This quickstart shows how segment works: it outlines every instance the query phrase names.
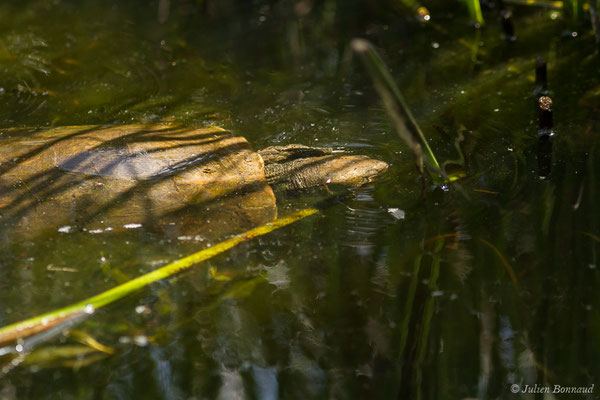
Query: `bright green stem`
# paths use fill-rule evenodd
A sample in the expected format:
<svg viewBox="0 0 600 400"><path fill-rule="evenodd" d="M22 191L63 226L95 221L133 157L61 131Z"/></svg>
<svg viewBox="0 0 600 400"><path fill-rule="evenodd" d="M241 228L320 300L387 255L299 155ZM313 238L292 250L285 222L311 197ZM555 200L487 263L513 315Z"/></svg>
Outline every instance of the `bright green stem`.
<svg viewBox="0 0 600 400"><path fill-rule="evenodd" d="M420 164L425 163L435 184L445 183L440 167L422 131L418 125L397 85L391 75L385 63L378 54L370 42L363 39L354 39L351 44L353 51L359 55L374 83L375 87L378 92L399 136L408 146L412 150Z"/></svg>
<svg viewBox="0 0 600 400"><path fill-rule="evenodd" d="M470 17L473 21L482 26L486 23L485 22L483 18L480 4L480 0L466 0L467 6L469 11Z"/></svg>
<svg viewBox="0 0 600 400"><path fill-rule="evenodd" d="M304 209L286 217L248 231L186 257L173 262L163 267L143 275L97 295L60 309L31 318L0 328L0 343L28 336L45 330L44 327L50 328L58 322L68 321L71 317L79 316L85 313L89 314L99 308L114 302L154 282L164 279L224 252L241 243L288 225L318 212L318 209Z"/></svg>

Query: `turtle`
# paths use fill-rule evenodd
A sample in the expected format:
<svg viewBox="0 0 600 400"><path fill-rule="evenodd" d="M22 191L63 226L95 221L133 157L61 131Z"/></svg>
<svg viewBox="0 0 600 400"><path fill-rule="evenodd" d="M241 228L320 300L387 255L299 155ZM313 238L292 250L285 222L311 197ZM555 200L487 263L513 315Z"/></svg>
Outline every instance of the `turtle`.
<svg viewBox="0 0 600 400"><path fill-rule="evenodd" d="M44 231L65 232L78 229L94 233L149 227L157 228L171 235L196 235L211 237L254 227L274 220L277 216L275 191L296 192L319 188L336 191L340 188L357 187L371 182L388 168L388 163L365 156L340 154L331 149L300 145L272 146L256 152L245 138L217 126L190 127L174 123L155 123L112 126L70 126L31 130L13 128L0 131L0 223L6 236L18 234L37 235Z"/></svg>

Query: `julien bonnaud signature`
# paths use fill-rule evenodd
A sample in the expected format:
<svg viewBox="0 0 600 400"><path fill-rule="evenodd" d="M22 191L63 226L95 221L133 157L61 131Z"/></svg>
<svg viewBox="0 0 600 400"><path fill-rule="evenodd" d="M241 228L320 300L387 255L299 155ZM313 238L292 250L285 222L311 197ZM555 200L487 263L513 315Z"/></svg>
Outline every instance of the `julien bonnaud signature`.
<svg viewBox="0 0 600 400"><path fill-rule="evenodd" d="M594 384L586 386L573 386L551 385L540 385L536 384L532 385L524 384L526 385L521 386L517 384L513 384L510 388L512 393L544 393L563 394L567 393L576 394L590 394L594 392Z"/></svg>

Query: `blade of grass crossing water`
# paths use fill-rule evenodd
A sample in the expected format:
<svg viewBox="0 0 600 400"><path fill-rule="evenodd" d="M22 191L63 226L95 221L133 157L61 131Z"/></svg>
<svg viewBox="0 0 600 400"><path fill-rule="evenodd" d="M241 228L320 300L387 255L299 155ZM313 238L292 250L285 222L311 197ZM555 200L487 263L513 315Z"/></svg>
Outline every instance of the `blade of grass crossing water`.
<svg viewBox="0 0 600 400"><path fill-rule="evenodd" d="M481 9L480 0L466 0L467 5L469 12L469 13L471 20L480 26L483 26L485 23L482 13Z"/></svg>
<svg viewBox="0 0 600 400"><path fill-rule="evenodd" d="M404 98L384 62L371 44L363 39L353 39L351 45L353 51L358 54L374 83L376 89L382 100L387 112L393 123L396 131L400 137L413 152L420 165L425 164L434 183L438 184L445 183L445 179L441 178L443 173L437 160L427 141L426 137L418 125Z"/></svg>
<svg viewBox="0 0 600 400"><path fill-rule="evenodd" d="M317 209L308 208L297 212L268 224L253 229L181 259L115 287L97 295L57 310L40 315L0 328L0 343L5 343L35 334L84 314L91 314L97 309L114 302L156 281L164 279L224 252L241 243L266 234L304 218L317 213Z"/></svg>

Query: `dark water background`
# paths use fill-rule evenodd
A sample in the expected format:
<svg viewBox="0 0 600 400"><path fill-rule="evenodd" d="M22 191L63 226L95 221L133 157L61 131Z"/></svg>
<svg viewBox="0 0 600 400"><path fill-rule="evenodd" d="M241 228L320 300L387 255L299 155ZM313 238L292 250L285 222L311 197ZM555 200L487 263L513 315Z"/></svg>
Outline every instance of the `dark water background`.
<svg viewBox="0 0 600 400"><path fill-rule="evenodd" d="M586 386L599 383L600 335L598 252L600 248L598 114L600 106L599 62L592 31L587 20L578 24L547 8L514 8L516 42L504 41L496 10L486 10L487 27L474 30L462 2L430 1L431 21L422 24L411 10L394 1L188 1L96 1L37 1L3 1L0 7L0 129L176 120L192 126L212 123L247 137L257 149L272 144L300 143L332 146L386 160L391 166L384 179L313 217L240 246L192 270L155 285L102 310L77 327L116 350L114 354L73 368L70 357L6 368L0 382L1 399L410 398L534 398L526 394L511 394L511 385ZM6 324L78 301L196 250L198 244L137 232L123 234L53 233L37 239L4 241L0 258L0 324ZM457 190L441 191L423 187L408 149L397 137L364 69L348 48L353 37L368 38L380 50L440 161L461 159L468 175ZM556 133L553 139L552 172L545 180L539 177L534 57L546 58ZM307 200L281 197L281 213ZM66 335L44 344L53 348L75 343ZM227 282L211 278L207 266L233 278ZM394 218L394 208L405 212L405 218ZM575 398L597 398L597 393Z"/></svg>

